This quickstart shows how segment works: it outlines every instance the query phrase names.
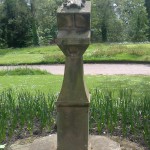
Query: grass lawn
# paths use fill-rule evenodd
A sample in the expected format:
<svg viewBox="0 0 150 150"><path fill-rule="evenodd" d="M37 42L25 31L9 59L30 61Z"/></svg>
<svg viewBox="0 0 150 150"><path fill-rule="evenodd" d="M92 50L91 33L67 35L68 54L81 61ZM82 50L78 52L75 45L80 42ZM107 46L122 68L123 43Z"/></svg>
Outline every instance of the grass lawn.
<svg viewBox="0 0 150 150"><path fill-rule="evenodd" d="M102 44L98 43L96 44L91 44L86 52L84 56L84 61L89 63L94 62L145 62L150 62L150 44ZM39 64L60 63L64 63L64 56L63 54L57 46L48 46L46 47L35 47L11 49L0 49L0 65L9 65L28 64Z"/></svg>
<svg viewBox="0 0 150 150"><path fill-rule="evenodd" d="M55 75L31 75L13 76L9 75L11 76L1 76L0 79L0 91L4 90L5 89L11 88L17 91L24 89L26 89L30 91L35 91L39 90L43 92L49 93L56 93L60 91L63 79L63 76ZM87 85L91 92L93 90L91 89L97 88L97 87L101 89L115 89L126 88L130 88L134 90L139 91L142 95L142 92L148 92L150 88L150 77L148 76L128 76L119 75L115 76L85 76L85 81Z"/></svg>
<svg viewBox="0 0 150 150"><path fill-rule="evenodd" d="M89 125L90 129L90 133L95 134L116 135L120 137L126 137L132 141L135 141L146 147L146 150L148 150L150 146L150 126L149 122L150 112L150 96L149 92L150 86L150 76L128 76L118 75L116 76L85 76L85 80L91 94L90 113L90 120ZM46 73L44 74L37 72L38 75L29 75L14 75L16 71L9 74L0 73L0 115L1 113L0 122L0 143L7 143L13 136L13 139L18 139L18 137L24 138L33 135L42 135L42 133L47 134L51 133L56 132L55 125L56 127L56 109L55 104L58 95L52 95L59 92L62 84L63 76L49 75ZM2 90L10 88L14 90L7 90L3 93ZM22 74L26 74L23 70Z"/></svg>

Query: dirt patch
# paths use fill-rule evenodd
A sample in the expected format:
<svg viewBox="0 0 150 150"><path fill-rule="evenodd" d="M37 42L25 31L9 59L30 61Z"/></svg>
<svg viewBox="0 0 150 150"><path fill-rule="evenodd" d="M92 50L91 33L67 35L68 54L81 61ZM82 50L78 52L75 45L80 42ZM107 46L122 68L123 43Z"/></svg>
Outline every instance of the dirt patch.
<svg viewBox="0 0 150 150"><path fill-rule="evenodd" d="M113 141L114 141L120 144L121 150L145 150L145 148L140 146L140 145L137 144L133 142L129 141L126 139L115 136L108 137L106 136L91 136L94 137L101 137L100 140L101 138L104 139L102 138L111 139ZM27 147L30 147L34 141L40 141L40 139L47 138L49 138L49 136L45 137L31 137L23 139L16 141L13 145L13 147L19 147L17 146L22 147L24 147L25 144ZM9 145L4 149L7 150L13 150L9 147L11 146ZM56 139L56 135L55 133L55 137Z"/></svg>
<svg viewBox="0 0 150 150"><path fill-rule="evenodd" d="M121 150L145 150L147 149L141 146L136 143L130 141L124 138L122 138L115 136L113 136L109 138L111 138L111 139L119 143L121 147Z"/></svg>

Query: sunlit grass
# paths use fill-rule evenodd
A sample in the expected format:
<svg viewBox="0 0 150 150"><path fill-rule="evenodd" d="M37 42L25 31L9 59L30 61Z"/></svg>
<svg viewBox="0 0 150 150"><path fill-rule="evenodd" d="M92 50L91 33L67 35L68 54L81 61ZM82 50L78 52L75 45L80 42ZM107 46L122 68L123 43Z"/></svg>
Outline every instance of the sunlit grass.
<svg viewBox="0 0 150 150"><path fill-rule="evenodd" d="M138 62L150 62L150 44L103 44L97 43L95 44L91 44L84 55L84 61L87 62L101 62L105 61L106 62L113 61L118 62L122 61L127 62L125 61ZM6 65L29 64L38 64L59 63L64 63L65 59L63 54L59 48L55 45L51 46L39 47L33 47L17 49L0 49L0 65Z"/></svg>
<svg viewBox="0 0 150 150"><path fill-rule="evenodd" d="M0 72L0 76L7 76L22 75L46 75L51 74L46 71L43 71L39 69L33 69L25 67L21 67L23 68L19 67L21 68L9 69L1 70Z"/></svg>
<svg viewBox="0 0 150 150"><path fill-rule="evenodd" d="M85 61L87 61L87 62L91 60L92 63L92 59L94 61L102 60L100 61L150 61L150 44L108 44L110 45L104 44L102 45L98 44L94 44L90 46L85 55Z"/></svg>
<svg viewBox="0 0 150 150"><path fill-rule="evenodd" d="M37 75L31 76L33 75L20 76L14 75L16 76L1 76L0 79L0 91L2 91L4 89L11 88L17 91L23 89L27 89L31 91L38 90L39 90L45 93L52 92L52 93L56 93L60 91L63 80L63 76L57 75ZM142 91L148 91L150 88L150 77L148 76L125 76L121 75L111 76L105 76L101 75L103 76L85 76L85 81L89 90L91 91L94 88L98 87L104 89L110 89L129 88L138 89Z"/></svg>

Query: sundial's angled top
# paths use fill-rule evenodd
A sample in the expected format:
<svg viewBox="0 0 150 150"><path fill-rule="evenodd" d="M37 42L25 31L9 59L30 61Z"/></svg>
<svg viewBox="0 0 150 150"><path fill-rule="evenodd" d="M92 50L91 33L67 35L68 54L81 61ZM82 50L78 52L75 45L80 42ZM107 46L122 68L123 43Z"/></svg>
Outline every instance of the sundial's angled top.
<svg viewBox="0 0 150 150"><path fill-rule="evenodd" d="M69 1L64 2L61 7L58 8L57 13L80 13L85 14L89 13L87 14L91 13L91 3L90 1L80 0L67 0ZM68 2L68 6L67 4ZM70 2L71 1L72 1L72 2ZM73 2L75 2L73 3L72 3ZM82 7L79 7L80 6Z"/></svg>
<svg viewBox="0 0 150 150"><path fill-rule="evenodd" d="M64 7L67 7L68 9L71 8L79 8L80 10L80 8L85 6L85 1L87 0L67 0L63 3Z"/></svg>

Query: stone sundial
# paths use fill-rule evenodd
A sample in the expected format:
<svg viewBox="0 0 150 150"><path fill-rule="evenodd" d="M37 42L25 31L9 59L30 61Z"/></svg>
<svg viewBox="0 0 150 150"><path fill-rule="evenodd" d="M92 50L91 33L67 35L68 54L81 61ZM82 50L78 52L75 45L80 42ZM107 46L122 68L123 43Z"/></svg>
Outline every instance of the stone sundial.
<svg viewBox="0 0 150 150"><path fill-rule="evenodd" d="M91 2L83 0L66 0L62 6L58 8L57 13L58 34L57 35L57 44L62 51L66 57L64 78L60 94L56 103L57 107L57 150L88 150L89 146L88 142L89 130L89 110L90 100L89 93L86 87L84 82L83 59L83 55L90 43L90 39L91 35L90 29L91 17L90 18L91 10Z"/></svg>

